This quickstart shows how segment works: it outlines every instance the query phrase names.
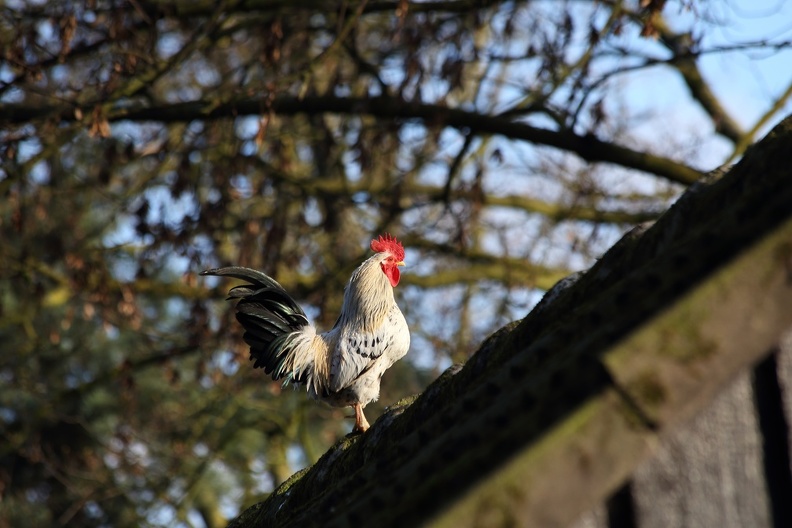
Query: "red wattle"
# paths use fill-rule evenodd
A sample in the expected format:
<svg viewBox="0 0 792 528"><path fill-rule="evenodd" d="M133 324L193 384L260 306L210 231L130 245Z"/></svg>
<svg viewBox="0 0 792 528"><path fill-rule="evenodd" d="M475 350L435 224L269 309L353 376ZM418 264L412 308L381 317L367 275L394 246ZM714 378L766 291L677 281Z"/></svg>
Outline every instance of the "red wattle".
<svg viewBox="0 0 792 528"><path fill-rule="evenodd" d="M383 266L383 271L389 280L392 287L396 287L399 282L400 278L400 271L397 265L391 265L389 266Z"/></svg>

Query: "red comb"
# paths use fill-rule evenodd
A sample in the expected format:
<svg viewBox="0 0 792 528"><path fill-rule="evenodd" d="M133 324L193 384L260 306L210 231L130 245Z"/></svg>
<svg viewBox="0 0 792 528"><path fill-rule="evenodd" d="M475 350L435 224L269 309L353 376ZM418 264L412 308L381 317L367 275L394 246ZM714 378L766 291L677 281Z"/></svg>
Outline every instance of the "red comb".
<svg viewBox="0 0 792 528"><path fill-rule="evenodd" d="M394 237L387 233L386 234L379 236L379 238L372 240L370 246L372 250L377 253L386 252L390 252L397 261L403 261L405 256L403 245Z"/></svg>

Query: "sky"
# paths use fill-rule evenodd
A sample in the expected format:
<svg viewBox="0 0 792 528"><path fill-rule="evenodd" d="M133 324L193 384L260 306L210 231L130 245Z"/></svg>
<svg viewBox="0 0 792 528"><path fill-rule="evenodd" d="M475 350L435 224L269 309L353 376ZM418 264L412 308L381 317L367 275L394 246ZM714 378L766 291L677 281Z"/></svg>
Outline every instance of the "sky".
<svg viewBox="0 0 792 528"><path fill-rule="evenodd" d="M777 51L747 51L739 50L705 54L699 61L700 70L714 92L738 123L746 129L752 126L771 106L775 98L782 94L792 82L792 49ZM792 3L782 0L712 0L694 3L699 14L694 15L692 11L680 11L676 3L669 3L664 13L677 30L693 27L694 33L702 33L701 26L707 28L701 43L703 48L720 47L732 47L749 42L766 41L771 42L792 41ZM691 127L701 126L702 110L695 105L679 104L687 88L678 81L659 71L648 75L640 81L646 85L655 85L654 90L632 90L633 104L664 108L670 113L669 122L686 123ZM722 161L721 156L731 148L725 141L715 140L708 148L711 152L702 158L702 162L711 164L713 168ZM785 116L792 112L792 104L788 101L781 112L760 129L757 141Z"/></svg>
<svg viewBox="0 0 792 528"><path fill-rule="evenodd" d="M714 80L713 87L732 110L743 126L750 126L760 114L767 110L769 100L779 95L792 81L792 51L787 50L776 53L765 51L742 53L713 54L702 59L701 67L705 74ZM729 0L722 3L710 2L714 10L724 18L722 27L714 30L708 40L717 45L732 45L752 40L792 41L792 3L782 0ZM792 109L792 105L786 104L787 111ZM766 132L771 125L762 130Z"/></svg>

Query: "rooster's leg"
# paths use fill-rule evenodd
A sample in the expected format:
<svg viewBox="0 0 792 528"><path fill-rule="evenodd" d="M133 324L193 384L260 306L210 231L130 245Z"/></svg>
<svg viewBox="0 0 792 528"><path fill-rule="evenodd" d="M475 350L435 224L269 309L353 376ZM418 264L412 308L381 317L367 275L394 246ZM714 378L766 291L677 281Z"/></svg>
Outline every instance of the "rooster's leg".
<svg viewBox="0 0 792 528"><path fill-rule="evenodd" d="M362 433L366 431L370 426L363 412L362 406L358 403L354 403L353 407L355 411L355 424L352 431L354 433Z"/></svg>

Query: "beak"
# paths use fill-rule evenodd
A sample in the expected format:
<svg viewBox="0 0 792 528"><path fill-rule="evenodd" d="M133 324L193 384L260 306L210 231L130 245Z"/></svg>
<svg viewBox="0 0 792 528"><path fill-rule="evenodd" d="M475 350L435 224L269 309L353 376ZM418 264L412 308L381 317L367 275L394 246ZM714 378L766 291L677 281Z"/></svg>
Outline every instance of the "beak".
<svg viewBox="0 0 792 528"><path fill-rule="evenodd" d="M405 262L403 261L401 261L396 263L397 266L406 266Z"/></svg>

